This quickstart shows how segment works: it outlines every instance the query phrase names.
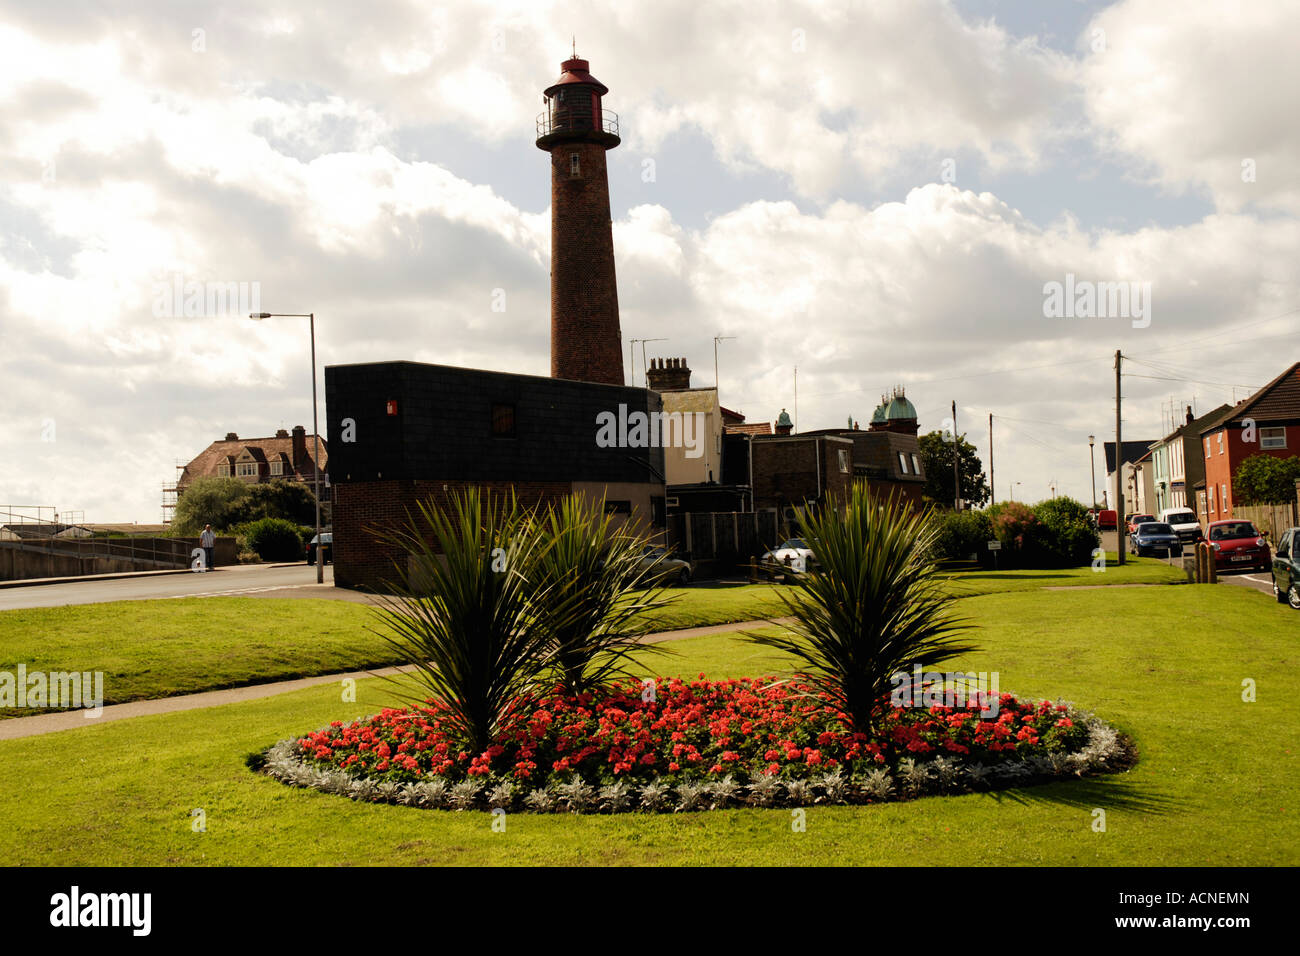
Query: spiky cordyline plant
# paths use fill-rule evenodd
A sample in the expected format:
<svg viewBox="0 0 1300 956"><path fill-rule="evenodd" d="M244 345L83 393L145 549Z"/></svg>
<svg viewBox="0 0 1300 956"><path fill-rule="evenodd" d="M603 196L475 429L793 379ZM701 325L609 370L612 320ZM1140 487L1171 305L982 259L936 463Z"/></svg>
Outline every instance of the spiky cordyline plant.
<svg viewBox="0 0 1300 956"><path fill-rule="evenodd" d="M486 749L510 720L517 700L528 692L547 665L550 631L533 615L530 602L539 596L522 572L532 558L537 536L527 533L532 515L514 499L485 501L474 488L453 496L447 512L423 501L403 529L381 533L378 538L399 547L407 564L396 564L398 580L389 582L393 594L383 595L376 612L387 630L375 631L413 667L412 676L421 691L413 695L400 679L398 695L418 704L431 697L449 708L443 723L466 749L476 754Z"/></svg>
<svg viewBox="0 0 1300 956"><path fill-rule="evenodd" d="M654 586L659 568L642 563L647 540L632 524L617 525L602 501L572 494L551 510L536 514L528 529L532 544L527 553L523 573L533 590L529 602L536 621L550 633L547 674L572 694L592 691L627 673L628 656L634 649L663 651L658 646L638 644L638 637L648 629L639 621L644 612L666 606L662 587Z"/></svg>
<svg viewBox="0 0 1300 956"><path fill-rule="evenodd" d="M877 498L862 481L855 484L846 501L804 512L798 519L800 536L810 543L818 562L816 571L798 577L792 594L781 596L793 621L792 631L776 635L749 634L750 640L790 652L802 661L801 677L828 695L859 732L873 733L878 712L887 704L895 672L909 673L915 664L927 668L975 649L955 639L954 634L967 626L949 615L950 597L943 590L930 554L934 530L929 511L914 513L900 497Z"/></svg>

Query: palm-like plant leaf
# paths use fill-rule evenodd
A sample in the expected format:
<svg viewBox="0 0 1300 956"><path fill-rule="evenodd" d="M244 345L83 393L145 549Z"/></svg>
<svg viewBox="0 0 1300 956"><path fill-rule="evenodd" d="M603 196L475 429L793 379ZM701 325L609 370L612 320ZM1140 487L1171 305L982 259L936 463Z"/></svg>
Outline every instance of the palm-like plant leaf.
<svg viewBox="0 0 1300 956"><path fill-rule="evenodd" d="M656 646L639 644L638 637L647 630L644 613L667 605L662 587L653 586L658 568L642 564L646 540L631 524L616 525L602 502L573 494L549 511L536 515L529 530L532 543L523 572L532 589L530 601L534 622L550 634L547 674L572 694L593 690L626 673L629 656L633 651L664 650Z"/></svg>
<svg viewBox="0 0 1300 956"><path fill-rule="evenodd" d="M776 635L748 634L750 640L792 653L802 662L800 677L827 694L860 732L872 733L878 708L888 699L892 675L919 665L925 669L975 649L954 636L967 625L949 615L951 599L943 590L930 554L934 530L929 510L916 514L899 497L875 498L860 481L842 504L843 518L833 505L803 513L799 520L800 535L809 542L819 563L816 570L797 579L792 595L781 595L789 616L795 620L789 632Z"/></svg>
<svg viewBox="0 0 1300 956"><path fill-rule="evenodd" d="M539 595L521 573L531 560L536 538L526 533L532 516L513 497L503 502L484 501L477 489L455 496L446 513L429 503L420 503L419 513L400 530L379 533L379 538L400 547L408 562L397 566L398 580L390 583L393 594L383 595L376 612L386 629L376 632L411 665L420 693L412 695L401 680L399 695L417 703L432 697L447 707L444 724L469 752L482 753L509 720L518 698L528 692L547 665L550 634L531 611L530 601Z"/></svg>

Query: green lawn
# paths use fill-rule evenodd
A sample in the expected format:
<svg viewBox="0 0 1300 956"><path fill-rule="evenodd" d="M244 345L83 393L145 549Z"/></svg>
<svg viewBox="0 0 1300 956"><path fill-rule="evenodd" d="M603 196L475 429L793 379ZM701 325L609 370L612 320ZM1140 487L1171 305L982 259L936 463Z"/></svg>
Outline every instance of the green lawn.
<svg viewBox="0 0 1300 956"><path fill-rule="evenodd" d="M374 624L372 611L364 605L334 600L214 597L151 601L136 601L0 612L0 671L14 671L21 662L31 671L104 671L105 703L110 704L333 673L376 668L401 662L366 626ZM779 594L790 589L777 585L713 584L666 591L672 603L649 617L653 630L669 630L770 618L784 613ZM951 591L960 596L1058 586L1181 582L1182 573L1150 558L1123 567L1111 566L1102 574L1091 570L980 572L949 575ZM0 718L31 715L32 709L0 708Z"/></svg>
<svg viewBox="0 0 1300 956"><path fill-rule="evenodd" d="M979 652L958 663L965 669L999 671L1001 689L1068 699L1095 710L1135 738L1142 762L1127 774L1002 792L869 807L809 807L806 832L792 832L790 810L731 810L697 814L589 816L511 814L505 833L492 832L489 815L355 804L342 798L290 788L246 770L244 756L282 738L375 711L391 701L380 681L359 682L357 704L343 703L334 685L206 710L130 720L0 744L0 861L8 865L303 864L704 864L1227 865L1300 863L1300 826L1294 796L1300 685L1297 667L1300 615L1256 592L1228 587L1009 592L969 598L958 609L978 624ZM734 676L780 670L773 652L721 635L676 642L678 657L655 661L660 673ZM1257 682L1258 703L1243 703L1240 688L1247 677ZM192 832L191 809L203 808L208 832ZM1093 808L1106 810L1107 832L1092 832Z"/></svg>

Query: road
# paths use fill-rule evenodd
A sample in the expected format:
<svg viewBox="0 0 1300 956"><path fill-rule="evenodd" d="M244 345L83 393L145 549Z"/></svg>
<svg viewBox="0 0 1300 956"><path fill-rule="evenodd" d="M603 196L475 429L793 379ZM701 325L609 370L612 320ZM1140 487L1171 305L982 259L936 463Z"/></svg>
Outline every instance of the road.
<svg viewBox="0 0 1300 956"><path fill-rule="evenodd" d="M129 600L150 600L213 596L240 596L290 598L312 597L348 600L367 603L371 600L367 595L333 586L331 565L324 568L325 584L317 585L315 568L304 564L288 566L256 565L231 566L204 573L157 574L131 578L101 579L90 578L63 583L0 589L0 610L61 606Z"/></svg>
<svg viewBox="0 0 1300 956"><path fill-rule="evenodd" d="M1254 589L1273 597L1271 575L1267 572L1220 571L1217 578L1221 583ZM1114 531L1102 531L1102 547L1113 552L1116 546L1116 536ZM1171 559L1159 559L1177 567L1182 567L1182 557ZM1190 555L1190 548L1184 547L1184 555Z"/></svg>

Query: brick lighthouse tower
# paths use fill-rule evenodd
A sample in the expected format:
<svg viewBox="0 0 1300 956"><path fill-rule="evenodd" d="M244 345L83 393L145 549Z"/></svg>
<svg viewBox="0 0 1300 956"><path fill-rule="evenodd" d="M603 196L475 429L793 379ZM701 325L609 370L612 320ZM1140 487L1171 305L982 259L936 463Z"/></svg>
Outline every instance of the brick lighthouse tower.
<svg viewBox="0 0 1300 956"><path fill-rule="evenodd" d="M544 91L546 110L537 118L537 147L550 153L552 172L551 334L551 377L623 386L624 378L605 151L620 145L617 115L602 108L601 98L609 90L588 72L589 62L575 56L563 62L559 79Z"/></svg>

